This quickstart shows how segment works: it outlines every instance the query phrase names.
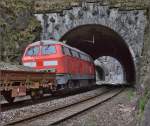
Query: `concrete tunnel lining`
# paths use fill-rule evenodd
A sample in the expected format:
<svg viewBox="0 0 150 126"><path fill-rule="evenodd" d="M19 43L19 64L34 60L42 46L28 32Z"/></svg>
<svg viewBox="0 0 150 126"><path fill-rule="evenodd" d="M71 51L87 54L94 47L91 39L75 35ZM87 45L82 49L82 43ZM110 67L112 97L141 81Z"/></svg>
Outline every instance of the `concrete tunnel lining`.
<svg viewBox="0 0 150 126"><path fill-rule="evenodd" d="M68 45L75 47L87 53L93 57L95 59L96 59L102 56L110 56L116 58L120 63L123 67L124 75L127 83L135 83L136 79L136 77L134 61L128 46L121 36L113 30L107 27L97 24L90 24L86 25L82 25L75 28L74 28L63 35L60 40L61 41L65 40Z"/></svg>

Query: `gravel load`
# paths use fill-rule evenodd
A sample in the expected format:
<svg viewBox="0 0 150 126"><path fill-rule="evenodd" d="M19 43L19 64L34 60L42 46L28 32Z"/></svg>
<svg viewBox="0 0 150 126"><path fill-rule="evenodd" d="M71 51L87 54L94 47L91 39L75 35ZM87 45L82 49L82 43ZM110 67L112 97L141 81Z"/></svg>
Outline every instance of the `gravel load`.
<svg viewBox="0 0 150 126"><path fill-rule="evenodd" d="M0 63L0 70L6 70L19 71L36 71L34 72L38 71L34 69L33 68L21 65L13 65L9 63L1 62Z"/></svg>

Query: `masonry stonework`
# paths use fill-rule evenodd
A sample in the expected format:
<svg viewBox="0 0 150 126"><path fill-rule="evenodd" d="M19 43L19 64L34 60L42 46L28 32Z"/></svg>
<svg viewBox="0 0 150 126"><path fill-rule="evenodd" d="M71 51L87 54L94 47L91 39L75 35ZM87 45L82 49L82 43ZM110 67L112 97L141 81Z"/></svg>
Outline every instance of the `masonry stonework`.
<svg viewBox="0 0 150 126"><path fill-rule="evenodd" d="M142 56L144 48L145 30L147 27L148 20L147 19L147 10L146 8L142 8L138 9L135 7L131 9L131 6L130 9L127 7L122 8L121 4L113 5L112 7L111 3L103 6L101 2L86 3L88 2L81 2L79 6L72 7L71 9L67 10L62 10L60 13L56 12L36 13L35 15L37 19L41 22L41 25L43 30L41 36L42 39L46 39L53 38L57 40L58 40L66 33L74 28L87 24L99 24L103 26L105 26L111 29L115 32L122 37L128 46L133 58L135 64L137 77L139 73L139 66Z"/></svg>

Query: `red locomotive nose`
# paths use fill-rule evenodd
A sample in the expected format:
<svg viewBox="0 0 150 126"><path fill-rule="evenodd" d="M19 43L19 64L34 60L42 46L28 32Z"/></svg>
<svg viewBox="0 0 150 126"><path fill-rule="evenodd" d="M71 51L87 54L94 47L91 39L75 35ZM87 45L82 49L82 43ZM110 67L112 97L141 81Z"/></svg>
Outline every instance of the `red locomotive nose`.
<svg viewBox="0 0 150 126"><path fill-rule="evenodd" d="M53 42L49 41L46 42L40 41L29 45L26 49L26 50L22 59L23 64L26 66L27 66L40 70L56 71L60 73L62 72L61 59L62 59L62 53L60 44L57 43L52 41Z"/></svg>

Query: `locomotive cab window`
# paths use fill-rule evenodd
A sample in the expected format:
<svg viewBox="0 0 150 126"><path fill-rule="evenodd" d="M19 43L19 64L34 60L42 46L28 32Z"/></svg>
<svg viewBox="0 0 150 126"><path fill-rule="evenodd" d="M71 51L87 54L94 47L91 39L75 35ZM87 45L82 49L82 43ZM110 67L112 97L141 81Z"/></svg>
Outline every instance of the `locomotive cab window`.
<svg viewBox="0 0 150 126"><path fill-rule="evenodd" d="M28 56L36 56L39 52L39 47L37 46L33 47L30 47L27 51L25 55Z"/></svg>
<svg viewBox="0 0 150 126"><path fill-rule="evenodd" d="M56 53L56 49L55 46L51 45L45 45L47 46L43 46L42 49L42 53L43 55L54 54Z"/></svg>

